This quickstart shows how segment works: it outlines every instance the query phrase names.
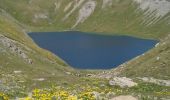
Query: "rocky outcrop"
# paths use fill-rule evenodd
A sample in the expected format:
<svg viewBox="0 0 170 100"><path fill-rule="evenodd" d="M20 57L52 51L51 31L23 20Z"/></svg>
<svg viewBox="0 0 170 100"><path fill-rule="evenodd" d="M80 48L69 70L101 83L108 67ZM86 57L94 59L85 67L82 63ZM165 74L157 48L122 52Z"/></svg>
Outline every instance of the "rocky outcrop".
<svg viewBox="0 0 170 100"><path fill-rule="evenodd" d="M120 96L112 98L111 100L138 100L138 99L130 95L126 95L128 96Z"/></svg>
<svg viewBox="0 0 170 100"><path fill-rule="evenodd" d="M71 2L65 6L64 11L65 12L67 12L71 7L73 3L73 1Z"/></svg>
<svg viewBox="0 0 170 100"><path fill-rule="evenodd" d="M79 6L80 8L80 5L86 0L80 0L78 1L76 0L76 2L74 6L65 16L62 20L65 21L74 11L78 9Z"/></svg>
<svg viewBox="0 0 170 100"><path fill-rule="evenodd" d="M109 81L109 84L113 86L120 86L121 88L130 87L137 86L137 83L133 82L133 80L129 78L123 77L114 77L113 79Z"/></svg>
<svg viewBox="0 0 170 100"><path fill-rule="evenodd" d="M48 12L43 12L45 13L38 13L34 14L34 16L32 20L35 24L36 23L40 20L45 20L49 19L49 17Z"/></svg>
<svg viewBox="0 0 170 100"><path fill-rule="evenodd" d="M83 22L94 12L96 5L96 1L89 0L89 1L85 3L79 11L79 15L77 19L77 21L73 27L72 28L76 27L78 24Z"/></svg>
<svg viewBox="0 0 170 100"><path fill-rule="evenodd" d="M139 3L139 9L144 10L142 11L146 11L144 14L145 17L143 17L143 21L142 24L146 24L144 25L149 26L155 24L160 20L161 20L161 18L167 15L170 11L170 2L167 0L134 0L138 5ZM150 18L152 15L152 19Z"/></svg>
<svg viewBox="0 0 170 100"><path fill-rule="evenodd" d="M25 79L23 79L27 76L23 75L19 75L11 74L4 73L0 73L0 91L4 93L14 93L15 95L16 91L23 91L23 88L26 86L22 85L22 87L19 82L20 81L24 81L25 83Z"/></svg>
<svg viewBox="0 0 170 100"><path fill-rule="evenodd" d="M133 0L136 2L141 5L138 7L143 10L147 10L148 8L148 12L153 12L157 15L154 17L164 16L170 12L170 2L167 0Z"/></svg>
<svg viewBox="0 0 170 100"><path fill-rule="evenodd" d="M59 10L60 6L61 6L61 2L56 2L54 3L55 7L55 11Z"/></svg>
<svg viewBox="0 0 170 100"><path fill-rule="evenodd" d="M170 80L165 80L157 79L150 77L145 77L141 78L138 78L145 82L153 83L159 85L166 86L170 86Z"/></svg>
<svg viewBox="0 0 170 100"><path fill-rule="evenodd" d="M34 17L36 19L47 19L48 17L46 13L38 13L40 14L35 14Z"/></svg>
<svg viewBox="0 0 170 100"><path fill-rule="evenodd" d="M26 53L26 51L25 51L21 48L17 42L18 41L15 41L4 36L0 34L0 44L2 44L5 48L9 49L12 53L17 55L26 61L27 63L32 64L33 62L33 60L31 58L30 59Z"/></svg>

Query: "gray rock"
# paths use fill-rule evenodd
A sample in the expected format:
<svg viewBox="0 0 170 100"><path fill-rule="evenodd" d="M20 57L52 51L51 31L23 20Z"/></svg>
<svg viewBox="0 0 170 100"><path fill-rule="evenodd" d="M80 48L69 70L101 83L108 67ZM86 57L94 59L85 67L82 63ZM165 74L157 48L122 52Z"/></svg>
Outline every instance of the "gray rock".
<svg viewBox="0 0 170 100"><path fill-rule="evenodd" d="M159 85L166 86L170 86L170 80L165 80L157 79L150 77L145 77L141 78L138 78L145 82L153 83Z"/></svg>
<svg viewBox="0 0 170 100"><path fill-rule="evenodd" d="M22 72L23 71L17 70L19 71L14 71L15 74L18 74Z"/></svg>
<svg viewBox="0 0 170 100"><path fill-rule="evenodd" d="M25 53L21 53L20 55L22 58L27 59L27 55Z"/></svg>
<svg viewBox="0 0 170 100"><path fill-rule="evenodd" d="M97 2L90 0L84 4L83 5L80 9L79 11L79 15L76 22L73 26L72 28L74 28L80 23L84 22L94 11L96 7L96 4Z"/></svg>
<svg viewBox="0 0 170 100"><path fill-rule="evenodd" d="M93 74L88 74L85 76L89 77L93 76Z"/></svg>
<svg viewBox="0 0 170 100"><path fill-rule="evenodd" d="M114 86L116 85L122 87L120 88L130 87L137 86L137 83L133 82L132 79L124 77L114 77L113 79L109 81L110 86L111 85L115 85Z"/></svg>
<svg viewBox="0 0 170 100"><path fill-rule="evenodd" d="M30 64L34 64L33 63L32 59L28 59L28 63Z"/></svg>
<svg viewBox="0 0 170 100"><path fill-rule="evenodd" d="M31 59L27 56L25 52L27 52L20 48L24 46L23 45L19 43L17 43L17 41L11 39L4 36L0 34L0 44L1 44L6 48L8 49L13 53L17 55L22 58L24 58L22 59L26 61L30 64L34 63L33 62L32 59Z"/></svg>
<svg viewBox="0 0 170 100"><path fill-rule="evenodd" d="M159 61L160 59L160 57L157 57L156 60Z"/></svg>
<svg viewBox="0 0 170 100"><path fill-rule="evenodd" d="M71 75L71 72L66 72L66 74Z"/></svg>
<svg viewBox="0 0 170 100"><path fill-rule="evenodd" d="M126 95L128 96L121 96L115 97L109 100L138 100L138 99L130 95Z"/></svg>

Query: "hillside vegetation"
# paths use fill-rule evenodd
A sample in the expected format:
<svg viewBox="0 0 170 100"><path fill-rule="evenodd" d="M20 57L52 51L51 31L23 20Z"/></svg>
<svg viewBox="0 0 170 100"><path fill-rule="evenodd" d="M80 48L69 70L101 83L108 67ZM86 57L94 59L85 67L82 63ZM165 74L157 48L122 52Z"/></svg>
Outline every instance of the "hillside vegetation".
<svg viewBox="0 0 170 100"><path fill-rule="evenodd" d="M72 76L68 77L66 73L67 71L72 72L76 72L63 61L62 60L51 53L38 47L27 35L24 31L22 27L17 24L14 20L7 16L2 13L0 16L0 74L1 86L0 91L5 91L8 93L12 93L9 95L15 95L15 93L25 91L31 90L36 87L42 86L51 85L49 82L60 84L64 83L65 81L66 80L71 82L69 83L73 83L76 82L76 77ZM42 80L46 80L46 82L39 82ZM59 82L55 79L60 79L60 81ZM74 80L74 82L71 81Z"/></svg>
<svg viewBox="0 0 170 100"><path fill-rule="evenodd" d="M170 89L169 86L151 82L144 82L139 79L144 77L160 79L163 82L169 82L170 76L170 8L170 0L0 0L0 100L2 95L1 92L3 92L11 98L28 96L31 93L40 93L49 94L51 98L57 96L64 98L71 98L70 96L92 100L94 97L94 90L96 95L107 100L119 95L132 95L142 100L153 100L156 96L156 100L169 99L169 94ZM73 30L91 32L98 34L113 35L128 35L143 38L156 39L160 41L153 49L144 54L121 65L115 69L109 70L80 70L74 69L61 59L52 53L37 46L31 38L26 34L29 32L44 31L65 31L67 30ZM120 86L113 86L108 82L116 76L121 77L128 77L134 80L139 85L132 87L127 87L123 88Z"/></svg>
<svg viewBox="0 0 170 100"><path fill-rule="evenodd" d="M12 16L21 23L28 26L32 31L60 31L74 29L72 30L88 31L97 32L103 34L122 34L142 37L149 38L160 38L166 36L167 33L169 33L170 20L169 16L170 14L169 9L170 11L170 4L168 0L143 0L145 1L137 0L70 0L52 0L48 1L44 0L14 0L16 1L8 0L0 0L0 8L1 8Z"/></svg>

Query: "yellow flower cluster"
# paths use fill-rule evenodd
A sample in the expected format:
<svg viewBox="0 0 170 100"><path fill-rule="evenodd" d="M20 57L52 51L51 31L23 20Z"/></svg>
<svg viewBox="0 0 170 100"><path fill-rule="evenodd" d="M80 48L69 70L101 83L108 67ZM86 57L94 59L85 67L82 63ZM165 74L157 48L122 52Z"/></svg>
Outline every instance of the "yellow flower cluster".
<svg viewBox="0 0 170 100"><path fill-rule="evenodd" d="M116 94L121 94L123 92L122 89L118 88L102 87L92 86L88 85L78 86L80 85L75 85L67 87L55 86L55 85L49 88L43 89L34 89L30 94L29 92L29 96L25 98L19 99L22 100L96 100L96 99L101 97L108 98L109 98L107 94L114 92Z"/></svg>
<svg viewBox="0 0 170 100"><path fill-rule="evenodd" d="M77 95L67 92L69 91L61 90L54 91L46 90L36 89L32 91L32 96L30 97L28 97L20 99L21 100L95 100L95 97L93 93L91 92L82 92L78 94L75 94Z"/></svg>
<svg viewBox="0 0 170 100"><path fill-rule="evenodd" d="M74 85L73 87L66 88L60 87L56 87L54 86L48 89L35 89L30 93L28 94L30 95L24 98L20 98L19 100L95 100L100 96L107 96L104 94L107 94L111 92L114 92L116 94L121 94L123 92L122 89L116 88L115 89L107 88L92 87L88 86L82 86L75 90L75 89ZM0 100L9 100L7 96L2 93L0 93Z"/></svg>
<svg viewBox="0 0 170 100"><path fill-rule="evenodd" d="M0 92L0 100L9 100L8 96L3 93Z"/></svg>
<svg viewBox="0 0 170 100"><path fill-rule="evenodd" d="M79 95L80 99L81 100L95 100L95 97L93 93L91 92L84 92L86 93L82 93Z"/></svg>

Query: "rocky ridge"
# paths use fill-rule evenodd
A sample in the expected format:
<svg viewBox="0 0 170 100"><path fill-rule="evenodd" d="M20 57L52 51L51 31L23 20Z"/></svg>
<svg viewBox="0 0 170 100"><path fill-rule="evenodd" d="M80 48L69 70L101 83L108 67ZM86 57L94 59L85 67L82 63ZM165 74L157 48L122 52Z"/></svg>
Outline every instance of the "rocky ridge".
<svg viewBox="0 0 170 100"><path fill-rule="evenodd" d="M22 47L21 44L16 41L13 40L8 38L3 35L0 34L0 42L3 46L11 51L11 53L16 54L17 55L29 64L32 64L33 62L33 60L29 57L28 56L26 53L27 51L23 49L28 49L27 50L29 49L27 48L22 49L24 48L20 48Z"/></svg>

